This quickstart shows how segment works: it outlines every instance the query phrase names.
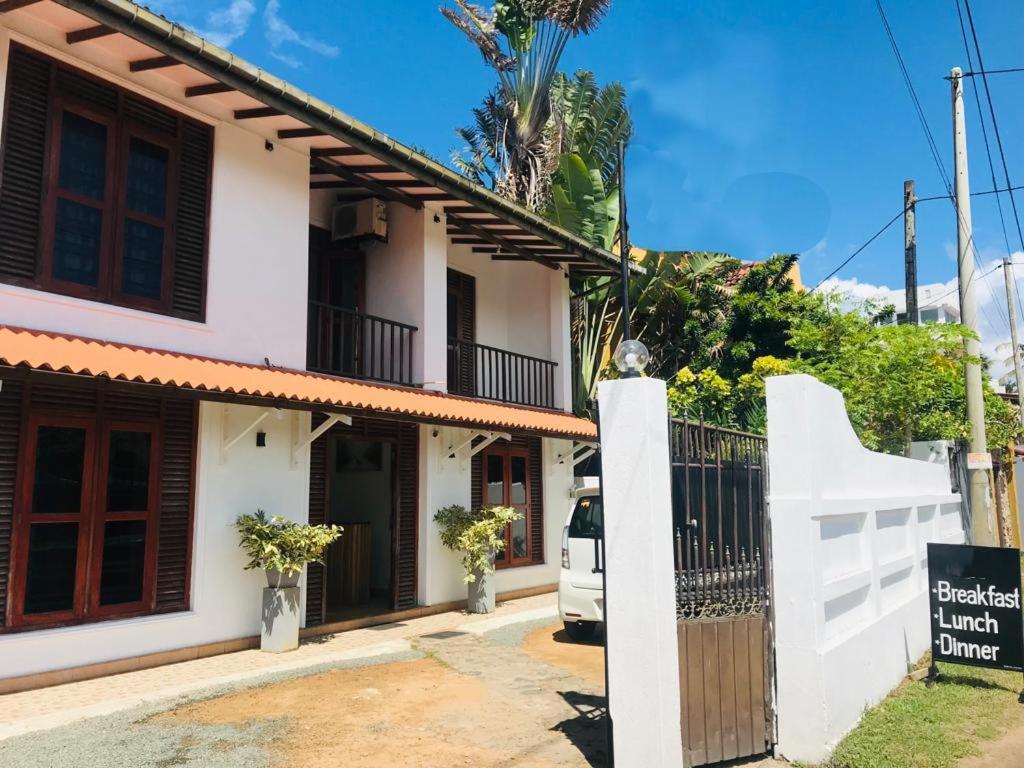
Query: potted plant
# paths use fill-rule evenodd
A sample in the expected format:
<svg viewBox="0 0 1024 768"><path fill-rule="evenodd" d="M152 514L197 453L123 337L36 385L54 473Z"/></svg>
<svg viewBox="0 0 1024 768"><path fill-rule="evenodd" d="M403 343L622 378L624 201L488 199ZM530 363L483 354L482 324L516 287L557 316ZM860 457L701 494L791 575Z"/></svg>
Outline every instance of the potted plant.
<svg viewBox="0 0 1024 768"><path fill-rule="evenodd" d="M510 523L521 518L522 514L512 507L493 506L471 511L459 505L453 505L438 510L433 518L440 528L442 544L450 550L462 553L462 564L464 571L464 580L468 587L467 611L471 613L491 613L495 606L495 594L493 585L494 557L505 549L505 531Z"/></svg>
<svg viewBox="0 0 1024 768"><path fill-rule="evenodd" d="M298 582L303 568L308 563L321 563L325 549L342 534L342 529L334 525L316 525L300 524L276 515L268 518L262 509L255 514L246 514L238 517L235 524L240 536L239 545L250 559L244 569L261 569L265 571L268 585L263 594L261 649L276 652L294 649L298 646L300 607Z"/></svg>

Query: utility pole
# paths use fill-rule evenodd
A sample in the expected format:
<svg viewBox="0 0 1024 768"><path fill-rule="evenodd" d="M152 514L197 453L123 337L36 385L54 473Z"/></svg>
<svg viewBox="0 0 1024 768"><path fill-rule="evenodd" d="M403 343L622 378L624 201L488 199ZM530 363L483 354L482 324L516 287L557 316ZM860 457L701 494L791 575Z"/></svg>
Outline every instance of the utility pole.
<svg viewBox="0 0 1024 768"><path fill-rule="evenodd" d="M920 323L917 290L916 236L915 213L915 205L916 201L914 180L906 180L904 184L904 233L905 255L905 323L916 325Z"/></svg>
<svg viewBox="0 0 1024 768"><path fill-rule="evenodd" d="M950 73L953 107L955 209L957 217L958 273L961 321L974 336L965 340L965 351L970 359L965 366L967 401L967 414L970 425L970 446L968 458L968 474L970 493L971 525L971 544L983 546L997 546L993 522L989 472L992 466L987 447L982 379L980 342L977 337L977 308L975 296L975 277L964 105L962 70L956 66Z"/></svg>
<svg viewBox="0 0 1024 768"><path fill-rule="evenodd" d="M1019 419L1024 426L1024 408L1019 407L1024 404L1020 400L1022 388L1024 384L1024 376L1022 376L1022 364L1020 347L1018 341L1016 314L1013 301L1013 288L1014 280L1012 263L1009 258L1003 257L1003 266L1011 340L1013 355L1013 361L1019 408Z"/></svg>

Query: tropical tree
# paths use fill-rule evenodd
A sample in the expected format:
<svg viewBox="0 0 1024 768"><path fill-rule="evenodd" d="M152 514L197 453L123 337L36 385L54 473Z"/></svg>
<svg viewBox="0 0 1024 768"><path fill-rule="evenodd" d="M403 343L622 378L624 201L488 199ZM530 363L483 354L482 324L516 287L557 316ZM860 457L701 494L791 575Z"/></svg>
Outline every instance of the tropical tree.
<svg viewBox="0 0 1024 768"><path fill-rule="evenodd" d="M703 348L706 339L712 337L725 321L728 295L723 276L739 263L724 254L648 251L635 261L643 270L630 279L630 319L633 336L645 342L653 353L647 372L651 375L669 379L693 357L693 350ZM615 375L608 365L611 354L622 337L622 316L618 282L608 277L591 278L577 286L572 328L577 382L577 413L586 414L584 404L595 395L597 383L602 376Z"/></svg>
<svg viewBox="0 0 1024 768"><path fill-rule="evenodd" d="M544 210L550 196L551 177L555 170L560 147L549 131L551 112L551 90L562 54L570 38L595 28L609 8L611 0L496 0L490 9L457 0L455 7L443 7L441 12L475 45L498 76L499 86L474 113L474 124L457 131L468 147L452 159L458 169L481 183L489 182L499 193L534 210Z"/></svg>
<svg viewBox="0 0 1024 768"><path fill-rule="evenodd" d="M618 171L619 167L619 141L628 142L632 132L624 87L618 82L599 88L592 72L580 69L571 79L559 72L553 81L551 91L552 114L550 131L559 149L558 165L552 180L551 200L546 215L561 226L606 249L611 249L618 229L619 211Z"/></svg>
<svg viewBox="0 0 1024 768"><path fill-rule="evenodd" d="M631 318L634 335L645 343L651 352L651 361L647 370L652 375L669 380L683 366L703 368L719 355L724 341L724 329L729 316L731 290L726 279L739 266L739 262L724 253L649 251L636 261L644 271L630 279Z"/></svg>
<svg viewBox="0 0 1024 768"><path fill-rule="evenodd" d="M726 379L736 380L751 369L755 359L766 356L784 359L795 357L790 344L790 333L796 322L823 323L828 309L823 295L796 288L793 278L797 255L774 255L768 259L733 272L731 293L727 315L721 334L721 347L708 359L695 358L698 365L714 364Z"/></svg>
<svg viewBox="0 0 1024 768"><path fill-rule="evenodd" d="M824 315L795 322L789 345L798 357L789 362L790 370L809 373L843 393L851 423L866 447L893 453L905 453L913 440L966 439L969 431L966 409L964 366L970 359L964 351L964 340L971 335L963 326L933 323L879 326L871 322L872 311L844 311L833 296ZM985 386L986 425L990 449L1002 448L1021 433L1013 407L993 392L986 379Z"/></svg>

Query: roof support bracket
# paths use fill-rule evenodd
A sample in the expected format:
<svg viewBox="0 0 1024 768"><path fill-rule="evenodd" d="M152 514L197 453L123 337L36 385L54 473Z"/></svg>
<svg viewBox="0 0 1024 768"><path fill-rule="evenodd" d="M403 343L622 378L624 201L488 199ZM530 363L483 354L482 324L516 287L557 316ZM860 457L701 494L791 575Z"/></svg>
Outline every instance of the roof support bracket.
<svg viewBox="0 0 1024 768"><path fill-rule="evenodd" d="M350 426L352 425L352 417L341 414L328 414L326 420L319 426L311 431L308 437L303 440L293 440L291 455L291 465L292 469L297 469L300 456L302 452L308 448L319 438L328 432L335 424L340 423Z"/></svg>
<svg viewBox="0 0 1024 768"><path fill-rule="evenodd" d="M506 441L511 441L511 435L507 433L503 433L479 430L475 430L468 439L456 447L453 443L448 449L448 458L456 458L464 449L469 448L467 458L470 458L480 452L500 438ZM474 446L471 444L480 437L484 438L481 442Z"/></svg>
<svg viewBox="0 0 1024 768"><path fill-rule="evenodd" d="M562 454L556 458L556 463L562 464L571 459L571 465L575 467L587 459L600 449L597 442L592 442L576 441L570 450Z"/></svg>
<svg viewBox="0 0 1024 768"><path fill-rule="evenodd" d="M223 465L226 461L228 452L248 434L266 419L272 413L272 409L265 409L250 423L243 429L234 436L229 438L228 425L228 418L229 410L228 406L224 406L222 410L222 438L220 452L219 463Z"/></svg>

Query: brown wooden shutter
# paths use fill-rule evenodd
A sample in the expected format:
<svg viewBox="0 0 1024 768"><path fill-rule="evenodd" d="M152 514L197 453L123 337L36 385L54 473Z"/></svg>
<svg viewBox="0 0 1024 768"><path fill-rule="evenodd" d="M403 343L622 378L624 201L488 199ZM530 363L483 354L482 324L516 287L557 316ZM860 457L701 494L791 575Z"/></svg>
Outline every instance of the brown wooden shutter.
<svg viewBox="0 0 1024 768"><path fill-rule="evenodd" d="M483 505L483 477L482 452L478 452L471 457L471 511L475 511L481 509Z"/></svg>
<svg viewBox="0 0 1024 768"><path fill-rule="evenodd" d="M60 94L179 139L177 200L172 225L174 241L170 314L194 320L204 320L213 134L211 128L183 117L109 83L13 43L10 56L0 164L0 281L37 285L47 150L52 96Z"/></svg>
<svg viewBox="0 0 1024 768"><path fill-rule="evenodd" d="M459 296L459 326L457 330L457 341L475 342L475 277L451 269L447 269L447 288ZM452 389L460 394L469 395L476 394L475 380L476 352L474 348L464 348L458 358L457 387Z"/></svg>
<svg viewBox="0 0 1024 768"><path fill-rule="evenodd" d="M195 474L195 447L197 431L196 418L197 404L190 400L167 400L163 405L159 523L159 538L156 577L156 609L161 610L187 609L189 605Z"/></svg>
<svg viewBox="0 0 1024 768"><path fill-rule="evenodd" d="M22 410L23 384L16 380L7 380L0 391L0 627L4 627L6 614L11 541Z"/></svg>
<svg viewBox="0 0 1024 768"><path fill-rule="evenodd" d="M212 131L209 127L183 120L182 128L177 209L174 227L175 246L172 309L175 314L192 319L205 319L205 280L207 259L212 145Z"/></svg>
<svg viewBox="0 0 1024 768"><path fill-rule="evenodd" d="M315 525L325 523L327 518L327 448L329 436L325 434L310 445L310 472L308 522ZM306 586L306 627L321 624L325 621L325 570L323 565L311 564L307 567ZM316 430L325 420L324 414L313 414L311 428Z"/></svg>
<svg viewBox="0 0 1024 768"><path fill-rule="evenodd" d="M49 60L32 54L19 47L12 46L9 60L6 105L4 110L3 157L0 167L0 278L8 281L33 283L36 279L40 240L41 217L49 112L51 66Z"/></svg>
<svg viewBox="0 0 1024 768"><path fill-rule="evenodd" d="M418 515L419 505L418 490L419 460L419 427L414 424L397 423L397 481L396 562L395 609L416 606L417 573Z"/></svg>
<svg viewBox="0 0 1024 768"><path fill-rule="evenodd" d="M538 437L528 437L527 441L528 447L528 473L530 488L530 520L531 558L534 563L541 563L545 562L544 543L543 475L543 460L542 439Z"/></svg>
<svg viewBox="0 0 1024 768"><path fill-rule="evenodd" d="M73 97L92 106L111 113L116 112L118 104L118 89L114 86L82 72L62 67L58 67L56 71L55 84L57 93Z"/></svg>

